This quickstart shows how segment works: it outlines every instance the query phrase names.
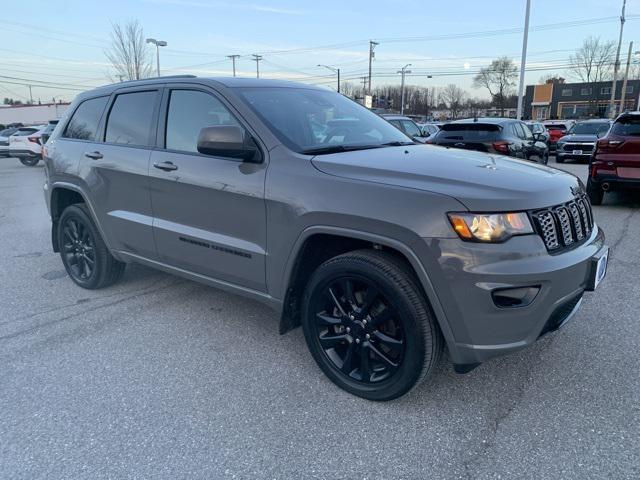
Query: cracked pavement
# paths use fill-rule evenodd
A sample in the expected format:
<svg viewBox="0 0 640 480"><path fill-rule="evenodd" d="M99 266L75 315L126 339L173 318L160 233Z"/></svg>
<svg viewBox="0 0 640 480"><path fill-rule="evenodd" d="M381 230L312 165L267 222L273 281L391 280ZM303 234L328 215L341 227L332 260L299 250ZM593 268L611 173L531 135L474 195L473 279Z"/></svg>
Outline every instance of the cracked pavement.
<svg viewBox="0 0 640 480"><path fill-rule="evenodd" d="M0 159L0 476L4 479L99 478L191 478L503 479L512 478L551 479L640 478L640 248L640 194L608 195L603 206L594 208L596 220L605 231L612 249L608 277L595 294L586 294L581 310L565 328L521 352L489 362L467 375L455 375L445 358L430 379L401 400L380 404L353 397L332 385L312 362L299 329L280 337L276 315L258 303L140 266L129 266L122 282L102 291L84 291L68 280L58 256L51 251L48 219L41 190L43 167L26 168L13 159ZM562 168L586 178L586 165L564 164Z"/></svg>

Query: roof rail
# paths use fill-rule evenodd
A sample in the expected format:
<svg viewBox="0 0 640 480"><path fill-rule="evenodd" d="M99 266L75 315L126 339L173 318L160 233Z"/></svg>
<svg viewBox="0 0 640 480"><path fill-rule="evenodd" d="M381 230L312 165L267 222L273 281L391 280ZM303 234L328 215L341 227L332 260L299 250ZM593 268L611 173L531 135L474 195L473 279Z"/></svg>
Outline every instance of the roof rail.
<svg viewBox="0 0 640 480"><path fill-rule="evenodd" d="M116 82L110 85L117 85L129 83L146 81L155 80L173 79L186 78L197 78L197 75L187 74L182 74L178 75L172 75L156 77L152 77L140 79L128 80L120 82Z"/></svg>

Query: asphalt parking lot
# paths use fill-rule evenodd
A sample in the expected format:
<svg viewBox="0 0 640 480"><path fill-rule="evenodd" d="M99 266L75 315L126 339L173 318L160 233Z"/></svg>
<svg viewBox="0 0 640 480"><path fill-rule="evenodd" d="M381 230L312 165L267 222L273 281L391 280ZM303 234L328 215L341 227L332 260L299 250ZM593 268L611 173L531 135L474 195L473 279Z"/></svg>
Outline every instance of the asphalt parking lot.
<svg viewBox="0 0 640 480"><path fill-rule="evenodd" d="M582 309L564 329L544 338L530 349L485 364L468 375L456 375L444 360L432 379L399 400L377 404L351 396L331 384L312 361L299 329L284 336L277 335L277 316L260 304L143 267L131 266L120 284L101 291L84 291L72 283L50 246L49 222L42 194L42 166L27 168L14 159L0 159L0 477L4 479L105 478L293 478L404 479L495 478L575 479L596 478L635 479L640 478L640 195L608 194L602 207L595 207L596 221L606 232L612 251L607 278L595 294L586 294ZM586 178L586 165L564 164L562 168Z"/></svg>

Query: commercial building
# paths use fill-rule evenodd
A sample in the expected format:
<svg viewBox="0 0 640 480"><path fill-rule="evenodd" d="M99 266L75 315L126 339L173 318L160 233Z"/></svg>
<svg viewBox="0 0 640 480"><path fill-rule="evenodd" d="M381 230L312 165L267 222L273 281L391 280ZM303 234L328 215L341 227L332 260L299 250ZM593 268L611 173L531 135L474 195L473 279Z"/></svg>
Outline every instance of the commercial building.
<svg viewBox="0 0 640 480"><path fill-rule="evenodd" d="M608 116L609 104L611 95L612 81L605 82L581 83L572 83L550 82L544 84L527 86L524 101L524 117L538 120L559 119L603 118ZM623 110L637 110L640 92L640 80L629 80L624 97L624 105ZM618 81L616 88L616 108L619 113L622 100L622 81Z"/></svg>
<svg viewBox="0 0 640 480"><path fill-rule="evenodd" d="M48 103L29 105L24 104L16 105L0 105L0 124L5 125L15 123L21 123L25 125L34 124L44 124L51 120L59 119L67 110L69 103Z"/></svg>

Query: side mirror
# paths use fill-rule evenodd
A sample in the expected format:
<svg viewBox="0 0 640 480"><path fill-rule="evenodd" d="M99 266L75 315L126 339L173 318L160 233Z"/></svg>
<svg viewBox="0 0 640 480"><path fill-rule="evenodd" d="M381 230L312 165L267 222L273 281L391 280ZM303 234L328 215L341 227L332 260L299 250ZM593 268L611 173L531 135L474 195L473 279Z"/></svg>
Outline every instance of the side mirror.
<svg viewBox="0 0 640 480"><path fill-rule="evenodd" d="M541 133L534 133L533 136L534 141L538 142L538 140L539 142L542 135Z"/></svg>
<svg viewBox="0 0 640 480"><path fill-rule="evenodd" d="M260 163L262 159L260 151L253 139L247 133L244 129L238 126L219 125L202 128L200 131L197 142L197 149L199 153L216 156L235 158L252 163Z"/></svg>

